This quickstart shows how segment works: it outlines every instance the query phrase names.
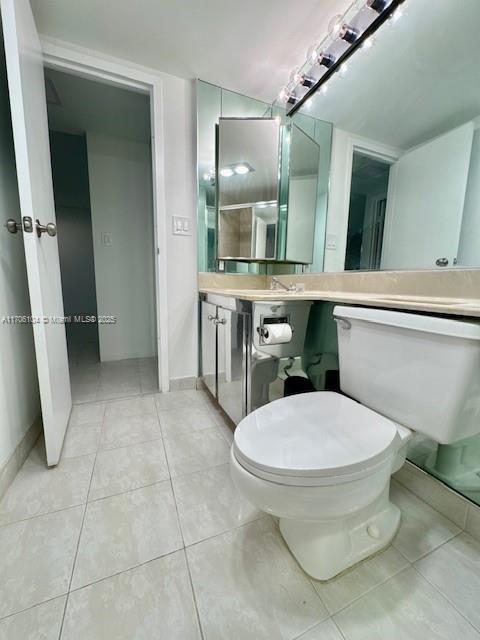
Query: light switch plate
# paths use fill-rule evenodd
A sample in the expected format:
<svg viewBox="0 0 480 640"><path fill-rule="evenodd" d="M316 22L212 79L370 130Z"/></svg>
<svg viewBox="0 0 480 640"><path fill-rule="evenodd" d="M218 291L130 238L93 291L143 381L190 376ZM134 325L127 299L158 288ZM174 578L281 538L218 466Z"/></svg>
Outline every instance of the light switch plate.
<svg viewBox="0 0 480 640"><path fill-rule="evenodd" d="M174 235L192 236L192 219L188 217L176 216L172 216L172 231Z"/></svg>
<svg viewBox="0 0 480 640"><path fill-rule="evenodd" d="M112 237L110 232L101 232L101 244L104 246L112 246Z"/></svg>
<svg viewBox="0 0 480 640"><path fill-rule="evenodd" d="M326 249L334 250L337 249L337 235L333 234L327 234L326 239Z"/></svg>

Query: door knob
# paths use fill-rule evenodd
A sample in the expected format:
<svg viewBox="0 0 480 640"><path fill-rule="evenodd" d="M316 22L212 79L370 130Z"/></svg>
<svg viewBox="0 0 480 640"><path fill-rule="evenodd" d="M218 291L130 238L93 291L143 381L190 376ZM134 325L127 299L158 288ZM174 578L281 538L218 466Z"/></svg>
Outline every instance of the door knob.
<svg viewBox="0 0 480 640"><path fill-rule="evenodd" d="M40 238L43 233L47 233L50 237L53 237L57 235L57 228L55 223L47 223L46 225L42 225L38 219L36 221L36 228L37 236Z"/></svg>
<svg viewBox="0 0 480 640"><path fill-rule="evenodd" d="M19 231L22 230L22 223L18 222L17 223L14 219L10 218L4 224L5 227L9 233L15 234Z"/></svg>
<svg viewBox="0 0 480 640"><path fill-rule="evenodd" d="M444 257L445 258L438 258L436 261L436 265L440 267L444 267L448 265L449 264L449 260L448 259Z"/></svg>

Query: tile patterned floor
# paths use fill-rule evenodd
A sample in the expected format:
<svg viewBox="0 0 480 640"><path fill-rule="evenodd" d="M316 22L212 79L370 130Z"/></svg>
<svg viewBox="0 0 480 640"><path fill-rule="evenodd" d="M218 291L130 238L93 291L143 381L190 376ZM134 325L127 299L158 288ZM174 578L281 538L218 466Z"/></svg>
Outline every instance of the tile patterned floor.
<svg viewBox="0 0 480 640"><path fill-rule="evenodd" d="M109 400L143 394L158 392L157 358L130 359L100 363L97 357L78 361L70 358L70 376L73 402L77 404Z"/></svg>
<svg viewBox="0 0 480 640"><path fill-rule="evenodd" d="M75 405L61 462L53 471L45 468L42 443L38 442L0 505L0 640L131 640L136 637L145 640L387 640L480 640L480 543L396 482L392 482L392 499L402 510L402 525L391 547L324 584L306 577L287 549L273 519L256 510L237 493L229 476L228 455L233 432L223 416L202 391L180 391L169 394L141 395L125 399Z"/></svg>

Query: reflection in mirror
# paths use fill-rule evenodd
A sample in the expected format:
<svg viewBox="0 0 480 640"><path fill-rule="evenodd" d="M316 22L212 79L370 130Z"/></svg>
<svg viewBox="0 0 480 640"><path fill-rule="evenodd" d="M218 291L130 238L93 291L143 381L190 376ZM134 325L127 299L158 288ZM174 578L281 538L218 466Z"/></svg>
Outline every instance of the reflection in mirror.
<svg viewBox="0 0 480 640"><path fill-rule="evenodd" d="M224 260L273 260L276 256L276 238L278 218L279 196L280 124L277 119L231 119L221 118L218 127L218 154L217 169L218 191L218 258Z"/></svg>
<svg viewBox="0 0 480 640"><path fill-rule="evenodd" d="M289 134L289 164L286 246L285 260L294 262L311 264L313 260L315 221L320 153L320 147L314 140L297 126L292 124Z"/></svg>
<svg viewBox="0 0 480 640"><path fill-rule="evenodd" d="M331 77L326 86L301 107L301 113L332 122L334 127L324 270L329 271L349 269L438 269L480 266L480 43L477 32L480 19L480 2L476 0L436 0L434 11L429 0L417 0L405 4L397 18L388 20L368 43L350 58L347 68ZM445 57L446 47L453 53Z"/></svg>

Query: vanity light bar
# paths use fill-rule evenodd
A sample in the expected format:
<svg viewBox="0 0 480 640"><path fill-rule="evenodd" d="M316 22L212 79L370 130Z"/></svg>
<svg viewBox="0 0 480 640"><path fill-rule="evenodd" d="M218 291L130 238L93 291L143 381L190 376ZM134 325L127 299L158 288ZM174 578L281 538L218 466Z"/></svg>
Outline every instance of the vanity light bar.
<svg viewBox="0 0 480 640"><path fill-rule="evenodd" d="M345 63L356 50L362 46L397 9L406 0L367 0L357 13L357 16L365 14L365 9L370 10L376 14L372 22L361 31L356 26L356 16L352 17L349 15L348 21L343 19L338 21L330 31L329 36L324 40L330 40L324 51L318 52L317 47L311 47L307 55L308 58L301 70L296 75L299 81L291 82L282 89L278 99L286 104L287 115L291 116L323 85L327 82L329 78L341 68L345 69ZM350 46L338 57L327 50L329 46L341 40ZM312 77L312 72L316 66L325 68L325 72L316 81ZM304 78L308 78L308 83L300 81Z"/></svg>

